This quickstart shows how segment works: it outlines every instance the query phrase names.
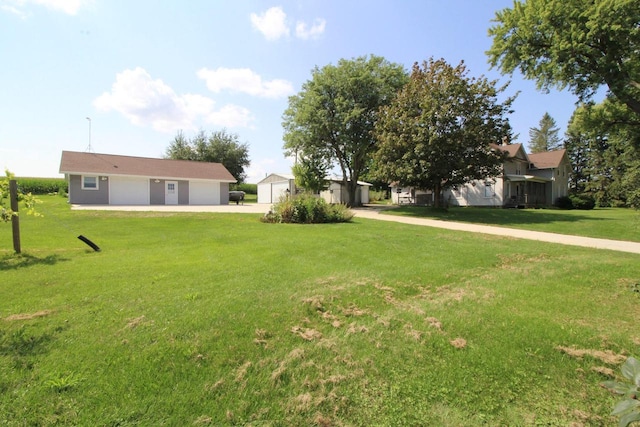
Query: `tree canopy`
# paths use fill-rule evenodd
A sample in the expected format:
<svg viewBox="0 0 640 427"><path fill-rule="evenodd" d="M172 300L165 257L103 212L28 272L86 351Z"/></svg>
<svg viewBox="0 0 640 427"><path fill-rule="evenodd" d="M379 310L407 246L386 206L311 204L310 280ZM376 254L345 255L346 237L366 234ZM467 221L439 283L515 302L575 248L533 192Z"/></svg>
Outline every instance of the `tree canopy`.
<svg viewBox="0 0 640 427"><path fill-rule="evenodd" d="M573 167L572 190L576 193L586 193L592 196L599 206L625 205L640 208L640 127L635 119L635 115L615 98L609 98L598 104L585 104L576 109L569 123L566 141L567 153L572 161Z"/></svg>
<svg viewBox="0 0 640 427"><path fill-rule="evenodd" d="M529 143L529 148L532 153L536 153L555 150L561 148L562 142L558 134L560 129L558 128L554 119L546 112L541 119L537 128L530 128L529 133L530 138Z"/></svg>
<svg viewBox="0 0 640 427"><path fill-rule="evenodd" d="M283 115L284 139L285 154L290 156L324 158L330 167L338 165L342 171L343 183L348 191L350 206L356 202L357 182L370 165L376 142L373 132L380 107L389 103L407 80L407 74L402 66L373 55L348 60L343 58L335 65L330 64L321 68L315 67L310 80L304 83L300 92L289 98L289 105Z"/></svg>
<svg viewBox="0 0 640 427"><path fill-rule="evenodd" d="M435 204L439 207L441 190L479 179L498 175L504 157L500 150L491 150L491 143L497 143L504 138L510 139L512 133L507 117L514 98L509 96L504 102L498 102L498 96L506 87L496 88L496 81L490 81L483 77L471 79L463 62L454 67L442 59L436 60L430 59L421 65L414 64L409 82L390 105L382 108L376 129L379 146L375 156L378 175L389 182L397 182L402 186L411 186L421 189L433 189Z"/></svg>
<svg viewBox="0 0 640 427"><path fill-rule="evenodd" d="M237 134L227 132L225 128L219 131L213 131L208 135L202 130L195 135L195 137L190 140L185 137L182 131L179 131L170 144L165 153L167 159L201 161L206 162L222 163L225 167L234 177L240 184L246 179L245 168L250 165L248 150L248 145L245 143L239 143Z"/></svg>
<svg viewBox="0 0 640 427"><path fill-rule="evenodd" d="M502 73L508 74L517 69L528 79L536 80L538 88L547 90L552 87L563 88L568 87L584 101L589 99L602 85L606 85L611 93L621 102L628 106L636 115L640 115L640 2L636 0L527 0L514 2L514 6L497 12L494 20L497 24L488 29L493 42L488 54L491 65L500 69Z"/></svg>

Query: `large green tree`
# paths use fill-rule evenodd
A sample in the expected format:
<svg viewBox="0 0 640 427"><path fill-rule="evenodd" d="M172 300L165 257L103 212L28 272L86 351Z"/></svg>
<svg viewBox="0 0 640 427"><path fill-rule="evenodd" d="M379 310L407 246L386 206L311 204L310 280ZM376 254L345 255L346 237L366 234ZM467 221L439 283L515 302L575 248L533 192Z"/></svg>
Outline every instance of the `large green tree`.
<svg viewBox="0 0 640 427"><path fill-rule="evenodd" d="M463 62L454 67L442 59L436 60L430 59L421 65L414 64L409 82L390 105L383 108L375 130L380 144L375 157L378 175L389 182L397 182L401 185L433 190L435 205L439 207L441 192L445 189L464 184L474 180L498 175L504 156L502 151L491 148L491 144L511 137L512 133L507 117L514 98L509 96L501 102L498 97L507 87L496 87L496 82L481 78L470 78Z"/></svg>
<svg viewBox="0 0 640 427"><path fill-rule="evenodd" d="M237 134L227 132L225 128L219 131L214 131L207 135L203 129L199 132L190 140L184 136L183 132L179 131L170 144L165 153L165 157L170 159L200 161L207 162L222 163L225 167L234 177L240 183L244 182L246 177L245 168L250 165L248 144L239 142L239 138Z"/></svg>
<svg viewBox="0 0 640 427"><path fill-rule="evenodd" d="M530 128L529 133L530 138L529 143L529 148L532 153L536 153L555 150L561 148L562 142L558 134L560 129L558 128L554 119L546 111L541 119L537 128Z"/></svg>
<svg viewBox="0 0 640 427"><path fill-rule="evenodd" d="M407 80L407 74L402 66L373 55L348 60L343 58L335 65L331 64L320 68L314 67L311 79L304 83L300 92L289 98L289 105L283 115L284 139L284 152L291 156L297 154L308 158L315 155L323 156L331 166L338 165L342 171L343 183L347 189L349 204L353 206L356 202L357 182L371 163L371 157L376 145L373 129L378 117L379 108L389 103Z"/></svg>
<svg viewBox="0 0 640 427"><path fill-rule="evenodd" d="M626 105L620 103L618 99L611 97L598 104L586 104L578 107L572 116L567 131L566 149L574 168L573 186L576 192L585 192L593 196L599 206L624 205L640 208L640 123Z"/></svg>
<svg viewBox="0 0 640 427"><path fill-rule="evenodd" d="M496 24L488 30L493 42L488 54L491 65L499 68L505 75L517 69L528 79L535 80L539 88L547 90L552 87L569 88L583 101L587 100L604 84L614 96L636 114L640 115L640 0L527 0L514 2L514 6L497 12L494 20Z"/></svg>

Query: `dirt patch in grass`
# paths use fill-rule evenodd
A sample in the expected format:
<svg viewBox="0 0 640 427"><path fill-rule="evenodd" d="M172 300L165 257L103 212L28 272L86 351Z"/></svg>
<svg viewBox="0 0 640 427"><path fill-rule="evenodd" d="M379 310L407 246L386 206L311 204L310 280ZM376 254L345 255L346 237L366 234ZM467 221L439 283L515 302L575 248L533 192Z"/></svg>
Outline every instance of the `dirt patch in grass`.
<svg viewBox="0 0 640 427"><path fill-rule="evenodd" d="M450 341L450 344L454 347L460 349L462 349L466 347L467 345L467 341L463 338L458 337Z"/></svg>
<svg viewBox="0 0 640 427"><path fill-rule="evenodd" d="M47 316L53 313L53 311L51 310L43 310L33 313L23 313L11 315L5 318L6 321L29 320L33 319Z"/></svg>
<svg viewBox="0 0 640 427"><path fill-rule="evenodd" d="M312 328L304 328L297 326L291 327L291 332L295 334L308 341L311 341L322 338L322 333Z"/></svg>
<svg viewBox="0 0 640 427"><path fill-rule="evenodd" d="M615 371L609 368L600 366L596 366L598 367L592 367L591 370L595 372L599 373L611 378L615 377Z"/></svg>
<svg viewBox="0 0 640 427"><path fill-rule="evenodd" d="M556 349L563 353L576 358L582 358L585 356L589 356L611 365L616 365L624 362L627 358L627 356L620 354L615 353L611 350L607 350L579 349L573 348L571 347L557 346Z"/></svg>

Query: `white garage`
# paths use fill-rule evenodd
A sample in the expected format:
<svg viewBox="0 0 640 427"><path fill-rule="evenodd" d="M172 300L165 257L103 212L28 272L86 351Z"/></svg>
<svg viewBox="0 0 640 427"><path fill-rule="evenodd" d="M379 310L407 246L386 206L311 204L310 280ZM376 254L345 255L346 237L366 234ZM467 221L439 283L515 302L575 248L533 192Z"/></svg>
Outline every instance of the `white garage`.
<svg viewBox="0 0 640 427"><path fill-rule="evenodd" d="M295 194L296 189L295 184L295 177L290 174L275 174L275 173L267 176L257 184L257 191L258 195L257 199L258 203L277 203L281 197L290 194Z"/></svg>
<svg viewBox="0 0 640 427"><path fill-rule="evenodd" d="M75 204L147 205L217 205L229 203L229 184L236 182L232 174L220 163L180 160L148 158L85 152L63 151L60 166L60 173L64 173L69 185L69 202Z"/></svg>

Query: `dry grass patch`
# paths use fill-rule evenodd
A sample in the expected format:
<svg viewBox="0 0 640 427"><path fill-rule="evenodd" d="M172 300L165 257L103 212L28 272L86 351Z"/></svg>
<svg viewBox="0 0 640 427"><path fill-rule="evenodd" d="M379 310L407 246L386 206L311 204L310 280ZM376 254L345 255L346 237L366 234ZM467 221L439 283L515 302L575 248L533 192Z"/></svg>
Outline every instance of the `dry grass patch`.
<svg viewBox="0 0 640 427"><path fill-rule="evenodd" d="M44 317L49 315L54 312L51 310L43 310L33 313L23 313L11 315L5 318L6 321L30 320L37 318Z"/></svg>
<svg viewBox="0 0 640 427"><path fill-rule="evenodd" d="M291 332L307 341L311 341L316 340L322 338L322 333L312 328L304 328L299 326L295 326L291 328Z"/></svg>
<svg viewBox="0 0 640 427"><path fill-rule="evenodd" d="M467 345L467 341L463 338L458 337L450 341L450 344L454 347L460 349L462 349L466 347Z"/></svg>
<svg viewBox="0 0 640 427"><path fill-rule="evenodd" d="M582 358L585 356L589 356L611 365L616 365L624 362L627 358L627 356L620 354L615 353L610 350L601 351L603 350L583 349L578 349L570 347L556 346L556 349L572 357L578 358Z"/></svg>

